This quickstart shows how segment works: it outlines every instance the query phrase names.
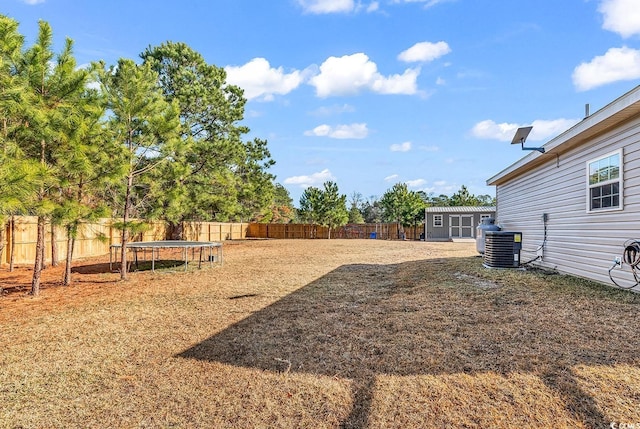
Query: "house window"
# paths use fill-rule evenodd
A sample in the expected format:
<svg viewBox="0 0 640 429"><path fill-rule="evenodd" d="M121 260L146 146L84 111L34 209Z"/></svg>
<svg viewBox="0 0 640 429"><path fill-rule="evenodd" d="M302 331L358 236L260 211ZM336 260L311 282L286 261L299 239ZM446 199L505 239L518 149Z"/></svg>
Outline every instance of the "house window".
<svg viewBox="0 0 640 429"><path fill-rule="evenodd" d="M484 219L493 218L493 216L489 214L481 214L480 217L480 223L482 223Z"/></svg>
<svg viewBox="0 0 640 429"><path fill-rule="evenodd" d="M443 216L442 214L438 214L433 216L433 226L436 227L442 227L443 225Z"/></svg>
<svg viewBox="0 0 640 429"><path fill-rule="evenodd" d="M622 151L620 150L597 159L587 162L587 179L588 187L587 192L588 208L588 212L619 209L622 209Z"/></svg>

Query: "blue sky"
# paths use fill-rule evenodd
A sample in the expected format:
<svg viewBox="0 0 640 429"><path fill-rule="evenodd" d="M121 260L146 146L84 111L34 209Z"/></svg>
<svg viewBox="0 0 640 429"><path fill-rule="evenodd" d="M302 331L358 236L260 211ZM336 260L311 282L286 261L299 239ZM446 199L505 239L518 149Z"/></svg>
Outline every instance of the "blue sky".
<svg viewBox="0 0 640 429"><path fill-rule="evenodd" d="M229 82L243 87L248 100L244 124L252 129L248 138L266 138L276 164L271 171L290 192L296 206L304 188L335 180L343 194L361 193L365 198L379 197L396 183L405 182L411 190L450 195L465 184L474 194L494 194L494 188L486 186L486 180L526 154L510 142L518 126L534 125L527 145L541 145L582 119L588 102L593 113L640 83L640 8L637 0L188 0L176 1L114 0L1 0L0 12L19 21L28 46L35 40L39 18L51 23L58 51L66 37L73 39L76 58L79 64L101 59L112 65L121 57L137 59L144 49L168 40L184 42L202 54L209 63L226 68Z"/></svg>

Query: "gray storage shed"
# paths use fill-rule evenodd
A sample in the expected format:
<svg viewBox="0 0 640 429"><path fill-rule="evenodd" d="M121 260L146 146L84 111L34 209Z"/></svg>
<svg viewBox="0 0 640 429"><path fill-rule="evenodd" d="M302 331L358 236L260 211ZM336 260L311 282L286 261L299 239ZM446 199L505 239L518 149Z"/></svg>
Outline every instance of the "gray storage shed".
<svg viewBox="0 0 640 429"><path fill-rule="evenodd" d="M425 210L425 237L426 241L451 241L457 239L476 239L476 228L483 218L495 218L497 208L489 206L444 206L442 207L427 207Z"/></svg>

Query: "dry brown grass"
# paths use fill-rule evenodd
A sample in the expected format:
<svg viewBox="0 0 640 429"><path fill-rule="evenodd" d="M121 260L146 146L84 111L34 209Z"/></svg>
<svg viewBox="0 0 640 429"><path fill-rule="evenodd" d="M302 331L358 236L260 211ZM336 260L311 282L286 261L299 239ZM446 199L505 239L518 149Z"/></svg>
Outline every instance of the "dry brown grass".
<svg viewBox="0 0 640 429"><path fill-rule="evenodd" d="M42 297L30 298L14 285L27 284L29 271L0 272L0 285L13 286L0 301L0 428L175 427L257 428L388 427L417 428L461 427L476 428L607 428L611 422L640 423L640 296L569 277L543 273L483 269L472 244L396 242L369 240L285 240L227 243L224 266L184 272L137 272L129 282L118 282L103 260L87 260L75 275L76 285L66 288L55 285L59 269L47 269Z"/></svg>

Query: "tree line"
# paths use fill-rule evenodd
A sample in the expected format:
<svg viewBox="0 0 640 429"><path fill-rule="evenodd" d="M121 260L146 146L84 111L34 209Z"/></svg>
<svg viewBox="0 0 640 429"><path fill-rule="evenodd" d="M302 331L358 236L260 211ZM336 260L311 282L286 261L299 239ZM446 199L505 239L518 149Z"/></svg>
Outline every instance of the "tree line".
<svg viewBox="0 0 640 429"><path fill-rule="evenodd" d="M381 198L373 196L365 200L361 193L353 193L347 208L347 196L340 194L336 182L324 182L323 188L309 187L302 193L298 210L291 208L292 218L288 219L281 218L280 221L300 222L321 225L329 228L329 236L331 236L331 230L349 223L397 223L399 228L419 225L424 222L424 211L427 206L495 206L495 198L488 195L472 195L464 185L451 196L428 194L423 191L410 191L405 183L398 183L384 193ZM291 205L291 199L287 202L283 200L285 204ZM404 233L400 229L399 237Z"/></svg>

